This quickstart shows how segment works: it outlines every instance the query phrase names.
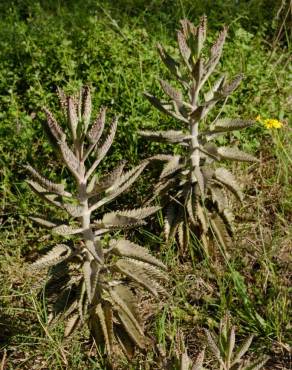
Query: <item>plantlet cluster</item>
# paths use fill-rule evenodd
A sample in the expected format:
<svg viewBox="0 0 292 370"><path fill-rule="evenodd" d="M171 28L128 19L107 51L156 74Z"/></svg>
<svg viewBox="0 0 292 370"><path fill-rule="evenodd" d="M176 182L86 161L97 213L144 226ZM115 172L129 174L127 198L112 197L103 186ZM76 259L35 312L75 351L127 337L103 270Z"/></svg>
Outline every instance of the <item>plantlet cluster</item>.
<svg viewBox="0 0 292 370"><path fill-rule="evenodd" d="M202 242L206 255L210 254L210 240L214 236L225 251L230 243L233 227L233 214L228 202L226 191L233 193L238 200L242 202L243 196L239 184L235 177L224 165L225 160L252 162L259 160L235 147L223 146L218 147L214 141L220 136L231 131L243 129L252 125L254 121L248 120L225 118L221 119L217 116L213 122L209 122L207 116L211 109L219 102L226 99L238 86L243 77L241 73L228 83L225 75L221 75L210 83L210 79L219 62L227 32L226 26L221 32L208 53L205 49L207 26L207 18L202 16L198 28L187 20L181 20L181 29L177 34L178 46L181 57L181 61L174 60L160 44L158 48L161 59L180 88L174 87L164 80L160 80L160 85L168 99L163 101L150 94L145 94L154 107L182 123L183 129L179 131L174 130L162 131L139 131L142 136L153 140L182 145L186 149L183 155L161 155L154 156L153 160L162 160L166 161L158 182L155 187L155 195L163 196L165 208L165 222L164 226L166 239L172 239L177 233L181 251L186 252L190 238L190 234L194 234Z"/></svg>

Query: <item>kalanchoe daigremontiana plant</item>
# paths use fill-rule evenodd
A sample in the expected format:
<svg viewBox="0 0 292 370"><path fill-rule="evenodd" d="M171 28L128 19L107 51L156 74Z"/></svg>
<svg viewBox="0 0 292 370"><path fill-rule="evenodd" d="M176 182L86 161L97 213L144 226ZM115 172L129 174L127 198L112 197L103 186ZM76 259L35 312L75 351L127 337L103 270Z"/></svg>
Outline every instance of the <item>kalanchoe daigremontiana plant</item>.
<svg viewBox="0 0 292 370"><path fill-rule="evenodd" d="M216 362L216 369L221 370L261 370L270 357L259 353L254 360L246 356L252 343L253 337L252 335L243 341L240 346L236 346L235 327L231 325L231 324L229 315L225 315L220 322L219 333L216 334L208 330L205 330L207 342L207 348L213 358ZM205 350L204 350L199 353L193 362L188 355L183 341L181 340L178 344L179 347L177 355L176 365L172 369L191 370L208 370L208 368L204 366Z"/></svg>
<svg viewBox="0 0 292 370"><path fill-rule="evenodd" d="M222 161L229 160L253 162L256 158L233 147L223 146L219 147L212 141L224 133L245 128L251 126L253 122L240 119L217 119L210 124L206 119L207 115L217 102L224 100L236 89L242 79L242 75L238 75L234 80L228 83L223 75L212 83L212 87L208 89L210 76L214 71L220 59L227 31L224 27L208 54L204 48L206 37L206 17L202 17L198 28L186 19L181 21L182 29L177 33L179 51L182 59L180 63L172 58L161 45L158 45L159 54L163 62L176 82L181 88L177 89L164 80L160 80L161 88L168 97L167 101L162 101L150 94L145 94L149 101L162 112L174 118L182 123L182 131L140 131L141 135L147 138L168 143L177 143L183 145L186 149L185 155L159 155L152 158L166 161L158 183L155 188L155 195L160 195L166 200L165 221L165 233L167 240L178 234L179 244L183 250L188 244L190 233L194 233L202 242L206 253L208 253L211 237L214 235L224 250L229 243L232 230L233 215L229 207L225 191L229 190L241 201L243 196L240 187L232 173L224 167L217 165Z"/></svg>
<svg viewBox="0 0 292 370"><path fill-rule="evenodd" d="M138 300L135 294L135 287L144 288L156 297L163 289L159 283L165 276L165 266L143 247L122 238L116 239L110 237L110 233L115 231L143 225L146 217L157 211L158 207L151 207L106 213L99 219L93 220L93 212L98 210L130 187L147 165L147 160L127 172L123 171L125 163L121 163L110 173L100 176L95 175L97 166L105 156L113 141L117 126L117 118L114 118L104 139L100 140L105 127L106 109L102 108L91 125L91 97L89 87L81 89L79 98L67 97L59 90L60 102L70 125L65 132L49 110L45 109L48 131L56 146L66 167L73 176L76 185L73 192L66 191L64 185L51 182L30 166L25 166L32 176L32 180L27 181L31 188L45 200L64 211L65 219L60 221L50 220L34 217L33 220L50 229L56 234L66 238L63 244L58 244L46 255L42 257L33 264L34 268L50 267L50 277L46 290L54 299L51 319L55 320L63 314L67 322L65 329L65 336L70 335L74 329L86 321L98 345L103 343L107 352L111 354L114 343L118 342L129 356L135 344L142 349L146 342L137 304Z"/></svg>

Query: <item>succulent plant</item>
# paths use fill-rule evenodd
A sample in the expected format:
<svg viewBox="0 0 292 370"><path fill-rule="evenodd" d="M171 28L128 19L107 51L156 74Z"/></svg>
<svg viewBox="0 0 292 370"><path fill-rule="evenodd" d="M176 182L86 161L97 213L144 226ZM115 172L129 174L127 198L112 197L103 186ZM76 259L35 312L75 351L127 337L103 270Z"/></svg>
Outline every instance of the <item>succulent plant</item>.
<svg viewBox="0 0 292 370"><path fill-rule="evenodd" d="M49 278L46 288L52 307L50 320L53 322L62 316L66 319L65 336L69 335L81 324L86 322L97 344L102 344L110 356L114 345L119 344L129 357L133 353L134 345L144 349L146 342L138 306L137 289L144 288L154 296L164 292L161 282L166 276L164 264L150 254L147 249L123 238L116 238L110 233L139 226L145 224L145 218L157 211L159 207L152 206L138 209L124 210L100 214L103 210L103 206L112 201L131 186L147 165L147 160L128 171L124 171L125 161L119 163L111 172L98 176L95 170L107 153L113 141L117 127L118 118L114 117L106 135L103 135L106 117L106 108L101 108L96 118L90 124L92 107L90 89L85 86L78 96L68 97L59 89L60 102L69 125L65 131L49 110L45 108L47 129L63 162L75 180L75 189L70 193L62 183L55 183L46 178L29 165L25 168L30 172L32 179L26 181L34 192L46 201L62 210L64 215L61 220L46 220L39 217L31 217L34 221L49 229L54 233L65 238L64 242L56 245L45 255L31 265L35 269L50 267ZM96 210L99 218L95 220L93 215Z"/></svg>
<svg viewBox="0 0 292 370"><path fill-rule="evenodd" d="M158 45L159 56L176 82L176 88L163 80L159 81L162 89L167 96L167 100L163 101L150 94L145 94L151 104L163 113L168 115L180 122L182 126L182 130L152 131L139 131L143 137L151 140L182 145L185 150L183 155L155 155L152 160L166 161L154 190L154 196L161 196L165 210L165 218L164 227L166 239L171 239L177 235L181 250L185 251L189 242L191 232L202 242L205 252L209 254L210 250L210 242L215 237L225 252L231 241L233 222L233 214L228 202L227 193L231 192L241 202L243 198L242 191L235 177L224 165L225 160L252 162L259 161L255 157L242 151L235 147L225 146L219 146L213 141L220 136L231 131L243 129L252 125L254 121L248 120L217 117L211 124L206 117L215 104L226 99L238 86L243 77L240 73L231 82L227 82L225 74L220 76L212 82L210 78L219 62L228 29L224 27L208 54L205 47L207 24L207 18L203 15L197 28L191 22L185 19L181 21L181 29L177 34L179 51L181 58L180 62L172 58L161 45Z"/></svg>
<svg viewBox="0 0 292 370"><path fill-rule="evenodd" d="M207 342L207 347L216 363L212 368L220 370L258 370L263 368L264 364L268 361L269 357L264 355L257 355L256 359L252 360L246 357L246 355L249 349L253 339L253 335L249 336L235 351L236 340L235 335L235 327L231 325L230 317L227 313L220 322L218 335L208 330L205 330ZM182 370L208 370L209 366L205 368L205 349L198 354L194 360L191 359L188 354L184 343L181 337L177 344L178 348L175 361L172 367L173 370L179 369Z"/></svg>
<svg viewBox="0 0 292 370"><path fill-rule="evenodd" d="M227 313L220 322L219 333L215 334L207 330L204 332L206 332L208 347L218 364L218 370L257 370L261 369L270 357L261 354L257 356L255 360L251 360L250 358L243 359L249 349L253 339L253 335L249 336L235 352L236 337L235 339L235 327L231 325L230 317Z"/></svg>

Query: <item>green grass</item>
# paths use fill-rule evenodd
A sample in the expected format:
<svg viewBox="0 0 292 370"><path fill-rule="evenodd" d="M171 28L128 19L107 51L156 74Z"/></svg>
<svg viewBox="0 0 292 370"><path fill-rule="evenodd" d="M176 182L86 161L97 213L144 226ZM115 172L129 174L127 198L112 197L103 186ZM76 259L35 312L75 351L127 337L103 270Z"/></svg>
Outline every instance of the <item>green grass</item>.
<svg viewBox="0 0 292 370"><path fill-rule="evenodd" d="M159 61L155 46L158 41L174 52L175 34L179 19L186 16L195 23L204 11L208 16L212 39L225 22L231 25L220 68L231 76L241 71L246 75L243 83L222 108L221 114L235 117L254 118L258 115L280 119L285 123L280 131L268 131L259 124L239 134L230 135L228 142L239 143L242 148L262 158L259 166L237 166L237 170L245 184L246 196L243 207L237 209L237 230L234 244L227 262L219 252L215 261L206 257L194 238L191 248L191 257L180 261L176 244L164 245L162 231L162 215L158 214L147 230L142 228L133 237L141 240L169 266L170 279L169 283L170 299L159 303L159 310L153 312L153 302L146 297L147 330L170 357L176 352L178 330L183 332L192 357L206 344L202 328L217 330L220 319L229 311L236 326L239 340L251 333L256 335L251 349L255 354L264 353L272 356L265 369L289 368L289 344L291 340L289 263L291 259L291 207L292 197L290 184L291 162L291 44L288 22L284 24L277 43L273 45L286 10L282 11L278 22L275 17L281 1L202 1L174 0L170 2L154 0L150 2L126 0L120 1L32 1L25 0L0 5L0 106L1 214L0 259L0 344L7 369L31 369L33 365L38 369L105 369L105 361L88 338L88 333L84 330L64 342L62 322L54 327L47 326L47 306L42 294L31 288L45 279L45 275L33 276L28 266L44 250L53 244L53 240L29 221L28 216L34 213L45 213L48 209L29 190L24 181L26 175L22 167L28 161L53 176L52 171L58 164L44 136L42 125L44 117L40 110L43 105L48 105L57 111L56 86L60 86L71 92L84 83L90 83L94 89L94 106L107 105L112 113L122 114L117 136L109 155L102 165L104 169L111 168L116 161L126 158L130 166L155 153L172 150L168 147L149 143L138 138L137 129L176 127L177 123L155 111L143 97L143 90L161 95L156 78L168 75ZM122 197L124 204L140 204L145 193L152 193L148 179L156 170L150 168L129 194ZM124 362L120 366L131 369L158 369L157 351L138 355L131 366ZM213 114L212 120L219 112L219 107Z"/></svg>

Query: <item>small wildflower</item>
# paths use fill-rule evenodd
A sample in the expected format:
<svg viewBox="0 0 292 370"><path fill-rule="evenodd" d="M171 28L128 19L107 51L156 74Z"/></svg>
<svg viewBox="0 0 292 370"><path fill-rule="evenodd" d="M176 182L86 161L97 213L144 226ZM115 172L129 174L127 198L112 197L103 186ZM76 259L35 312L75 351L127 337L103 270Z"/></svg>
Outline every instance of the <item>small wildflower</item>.
<svg viewBox="0 0 292 370"><path fill-rule="evenodd" d="M268 129L276 128L277 129L281 128L283 125L283 123L276 119L270 119L272 118L267 119L263 119L259 114L255 119L256 121L261 123L262 124Z"/></svg>
<svg viewBox="0 0 292 370"><path fill-rule="evenodd" d="M276 119L265 119L263 122L264 126L268 129L276 128L277 129L281 128L283 125L283 123Z"/></svg>

